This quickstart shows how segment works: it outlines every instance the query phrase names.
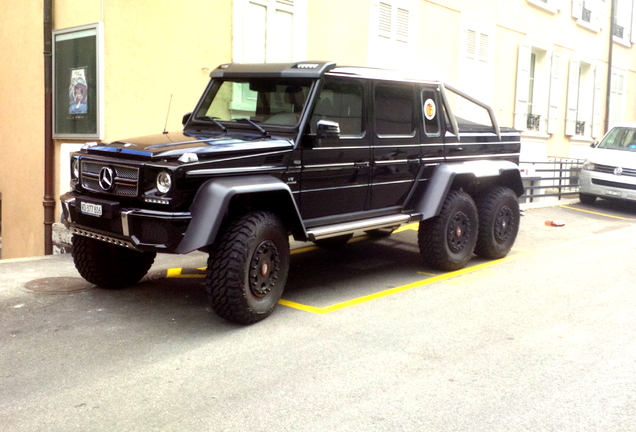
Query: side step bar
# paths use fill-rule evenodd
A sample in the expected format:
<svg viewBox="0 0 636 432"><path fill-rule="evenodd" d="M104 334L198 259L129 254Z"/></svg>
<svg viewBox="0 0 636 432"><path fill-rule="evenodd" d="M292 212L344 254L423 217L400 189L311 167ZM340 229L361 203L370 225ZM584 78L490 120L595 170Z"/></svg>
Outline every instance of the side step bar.
<svg viewBox="0 0 636 432"><path fill-rule="evenodd" d="M378 229L398 226L405 223L419 219L416 215L404 214L393 215L367 219L313 228L307 231L308 237L310 241L341 235L351 234L357 231Z"/></svg>

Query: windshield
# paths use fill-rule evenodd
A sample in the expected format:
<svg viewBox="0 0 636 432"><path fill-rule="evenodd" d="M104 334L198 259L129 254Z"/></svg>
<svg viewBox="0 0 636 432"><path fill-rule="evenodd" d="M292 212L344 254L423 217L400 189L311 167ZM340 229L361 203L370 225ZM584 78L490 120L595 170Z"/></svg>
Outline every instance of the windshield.
<svg viewBox="0 0 636 432"><path fill-rule="evenodd" d="M614 127L602 140L598 147L600 148L621 150L636 151L636 128L624 127Z"/></svg>
<svg viewBox="0 0 636 432"><path fill-rule="evenodd" d="M299 121L310 91L312 80L296 79L252 78L248 79L217 80L213 82L201 105L194 116L194 120L208 122L219 126L221 122L285 126L296 126Z"/></svg>

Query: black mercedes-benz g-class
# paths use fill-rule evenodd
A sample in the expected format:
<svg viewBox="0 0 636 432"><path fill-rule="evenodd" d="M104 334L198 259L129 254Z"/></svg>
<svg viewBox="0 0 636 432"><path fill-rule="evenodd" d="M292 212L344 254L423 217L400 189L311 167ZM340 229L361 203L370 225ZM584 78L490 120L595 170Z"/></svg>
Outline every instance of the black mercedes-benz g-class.
<svg viewBox="0 0 636 432"><path fill-rule="evenodd" d="M183 254L198 250L209 252L206 285L212 309L221 317L244 325L263 319L273 311L283 291L290 266L289 238L327 245L345 244L355 231L386 232L406 223L419 222L419 247L425 264L447 271L464 267L474 254L491 259L503 258L511 249L519 228L518 197L524 192L518 166L520 135L516 130L500 128L490 107L441 82L404 78L398 72L355 67L336 67L336 63L304 62L292 64L225 64L212 71L209 84L193 112L183 117L184 132L167 133L87 146L71 156L72 190L61 197L64 223L73 233L73 258L78 271L88 282L107 288L124 287L138 282L149 270L157 252Z"/></svg>

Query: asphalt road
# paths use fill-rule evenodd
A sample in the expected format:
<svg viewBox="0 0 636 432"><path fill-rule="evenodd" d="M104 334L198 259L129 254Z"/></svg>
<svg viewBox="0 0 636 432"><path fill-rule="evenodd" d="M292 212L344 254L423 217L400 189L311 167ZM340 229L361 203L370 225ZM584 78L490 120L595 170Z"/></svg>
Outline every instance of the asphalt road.
<svg viewBox="0 0 636 432"><path fill-rule="evenodd" d="M422 266L418 257L415 231L408 229L381 240L357 238L340 251L327 251L296 244L287 290L276 312L260 324L243 327L221 321L209 310L201 284L206 255L160 256L146 281L120 292L97 289L80 279L69 256L0 262L0 431L419 431L636 431L636 294L633 277L636 252L636 207L601 201L592 206L578 204L526 210L516 246L507 258L496 261L473 260L465 270L443 274ZM561 227L547 226L547 219L564 223Z"/></svg>

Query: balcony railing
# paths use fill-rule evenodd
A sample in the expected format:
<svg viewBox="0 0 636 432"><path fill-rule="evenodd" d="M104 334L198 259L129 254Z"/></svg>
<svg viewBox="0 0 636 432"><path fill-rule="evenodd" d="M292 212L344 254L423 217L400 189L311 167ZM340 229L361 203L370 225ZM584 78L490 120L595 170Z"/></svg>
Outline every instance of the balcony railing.
<svg viewBox="0 0 636 432"><path fill-rule="evenodd" d="M621 26L617 24L614 24L613 29L613 35L617 37L622 39L624 35L624 27Z"/></svg>
<svg viewBox="0 0 636 432"><path fill-rule="evenodd" d="M541 116L540 115L528 114L527 117L527 130L535 131L539 131L540 129L540 120Z"/></svg>
<svg viewBox="0 0 636 432"><path fill-rule="evenodd" d="M575 134L580 136L585 135L585 128L586 122L584 121L577 121L576 123Z"/></svg>

